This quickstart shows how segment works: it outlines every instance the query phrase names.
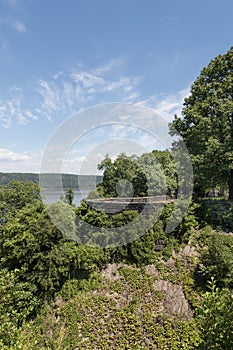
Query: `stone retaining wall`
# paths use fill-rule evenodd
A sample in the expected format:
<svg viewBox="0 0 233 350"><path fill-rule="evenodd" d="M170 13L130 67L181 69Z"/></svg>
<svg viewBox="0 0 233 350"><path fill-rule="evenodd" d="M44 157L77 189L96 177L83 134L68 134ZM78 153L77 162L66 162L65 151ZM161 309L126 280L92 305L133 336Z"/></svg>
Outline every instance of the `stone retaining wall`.
<svg viewBox="0 0 233 350"><path fill-rule="evenodd" d="M108 214L112 214L122 212L128 210L136 210L140 212L144 210L148 212L154 212L158 208L162 207L166 203L172 202L175 200L165 196L158 196L154 197L144 197L122 198L117 198L91 199L87 199L88 205L97 210L105 211Z"/></svg>

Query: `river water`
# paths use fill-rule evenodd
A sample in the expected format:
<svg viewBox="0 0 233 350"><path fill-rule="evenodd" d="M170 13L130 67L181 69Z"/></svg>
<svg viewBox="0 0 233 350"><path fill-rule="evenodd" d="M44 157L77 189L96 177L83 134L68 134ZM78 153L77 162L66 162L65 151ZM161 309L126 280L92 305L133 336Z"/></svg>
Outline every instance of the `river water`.
<svg viewBox="0 0 233 350"><path fill-rule="evenodd" d="M52 190L46 190L48 191L43 191L42 196L44 202L48 204L54 203L62 199L60 198L65 195L65 190L64 192L60 191ZM76 207L79 206L80 203L82 199L86 198L89 192L88 190L81 190L83 191L78 190L74 190L74 199L73 203Z"/></svg>

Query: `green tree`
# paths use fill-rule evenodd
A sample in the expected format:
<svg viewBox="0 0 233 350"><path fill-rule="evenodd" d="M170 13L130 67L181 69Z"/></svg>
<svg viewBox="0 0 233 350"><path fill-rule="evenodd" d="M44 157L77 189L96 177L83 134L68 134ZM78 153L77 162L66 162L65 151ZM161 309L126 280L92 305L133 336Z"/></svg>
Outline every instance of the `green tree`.
<svg viewBox="0 0 233 350"><path fill-rule="evenodd" d="M196 188L203 193L204 189L213 188L216 186L228 186L229 192L229 199L233 199L233 46L227 53L219 56L210 61L209 65L202 70L200 75L194 82L191 87L191 93L189 97L185 99L181 117L176 116L170 127L171 134L176 134L182 137L192 157L194 166L195 182Z"/></svg>
<svg viewBox="0 0 233 350"><path fill-rule="evenodd" d="M68 188L67 190L66 188L65 198L65 202L72 206L73 206L74 195L74 191L70 188Z"/></svg>
<svg viewBox="0 0 233 350"><path fill-rule="evenodd" d="M120 196L121 197L129 197L143 195L147 195L147 190L146 177L141 168L137 163L137 156L128 156L122 152L116 159L115 161L112 161L110 157L107 154L105 158L98 166L98 170L104 170L103 181L98 187L103 188L105 196L112 197Z"/></svg>
<svg viewBox="0 0 233 350"><path fill-rule="evenodd" d="M64 219L61 218L61 211L59 207L62 203L53 204L51 210L55 211L54 206L58 207L57 212L60 213L58 216L61 222L58 222L59 230L51 221L47 212L41 203L37 203L34 205L29 204L17 212L15 216L8 220L4 227L4 233L0 239L0 268L5 268L11 271L17 269L22 270L21 276L21 280L35 284L42 296L51 297L56 290L58 290L64 281L69 276L73 258L75 258L73 250L67 249L67 239L60 231L63 227L68 228L71 236L75 231L74 217L65 215ZM75 242L71 242L74 247Z"/></svg>
<svg viewBox="0 0 233 350"><path fill-rule="evenodd" d="M4 269L10 272L20 270L19 282L26 283L36 287L37 295L40 299L51 299L55 292L59 291L65 281L70 278L88 278L89 274L101 267L104 262L104 254L103 250L82 245L76 242L77 235L76 234L75 211L70 205L59 202L51 204L45 208L42 202L35 202L37 203L27 205L19 210L4 223L0 238L0 269Z"/></svg>
<svg viewBox="0 0 233 350"><path fill-rule="evenodd" d="M97 186L99 194L103 196L114 197L118 196L123 197L129 197L161 195L170 194L177 190L177 179L175 162L173 161L172 157L168 151L154 151L152 152L143 154L139 157L135 156L128 156L123 153L118 156L115 161L112 161L108 155L105 158L98 166L98 169L104 171L103 178L103 182Z"/></svg>
<svg viewBox="0 0 233 350"><path fill-rule="evenodd" d="M26 205L30 203L36 203L37 201L41 201L40 190L39 186L32 182L28 182L26 183L14 180L10 182L9 186L4 186L0 188L0 201L2 204L1 208L4 208L4 213L6 213L10 211L12 214Z"/></svg>
<svg viewBox="0 0 233 350"><path fill-rule="evenodd" d="M144 163L146 167L150 168L153 175L152 180L154 183L155 192L156 190L162 194L166 190L167 195L175 194L177 191L177 173L176 164L174 160L170 151L167 150L163 151L155 150L150 153L146 153L141 156L139 160L142 159L143 165ZM149 157L149 163L146 159L146 157Z"/></svg>
<svg viewBox="0 0 233 350"><path fill-rule="evenodd" d="M2 269L0 272L0 349L4 348L5 345L8 350L12 348L9 346L14 346L18 337L20 333L20 326L32 316L34 315L41 305L40 300L36 296L37 289L35 285L31 283L21 281L21 273L24 272L19 270L9 271L6 269Z"/></svg>
<svg viewBox="0 0 233 350"><path fill-rule="evenodd" d="M209 283L209 289L204 295L201 304L197 310L197 319L200 331L200 335L201 341L197 349L204 350L208 349L217 350L231 350L233 347L233 297L232 293L228 290L221 290L217 287L216 287L214 279L212 278Z"/></svg>
<svg viewBox="0 0 233 350"><path fill-rule="evenodd" d="M204 266L204 273L208 281L213 275L218 286L223 287L233 288L233 237L223 234L215 233L210 236L207 242L207 250L203 252L201 257L201 261Z"/></svg>
<svg viewBox="0 0 233 350"><path fill-rule="evenodd" d="M141 168L146 178L147 188L148 186L147 193L149 196L164 195L166 194L166 179L162 167L154 153L149 152L151 153L146 153L141 155L138 159L137 162Z"/></svg>

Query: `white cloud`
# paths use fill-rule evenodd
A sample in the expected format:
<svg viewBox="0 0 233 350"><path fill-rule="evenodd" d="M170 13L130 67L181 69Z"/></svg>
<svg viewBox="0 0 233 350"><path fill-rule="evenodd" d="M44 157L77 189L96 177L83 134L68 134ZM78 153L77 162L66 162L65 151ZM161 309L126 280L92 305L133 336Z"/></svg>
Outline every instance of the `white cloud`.
<svg viewBox="0 0 233 350"><path fill-rule="evenodd" d="M23 152L17 152L13 151L8 148L0 148L0 168L2 172L26 172L39 173L42 154L43 150L40 150L40 151L36 153L27 152L21 153Z"/></svg>
<svg viewBox="0 0 233 350"><path fill-rule="evenodd" d="M71 74L71 76L75 82L79 85L80 84L82 84L84 88L96 87L101 86L105 84L105 82L104 78L90 73L89 72L81 71L83 72L78 72Z"/></svg>
<svg viewBox="0 0 233 350"><path fill-rule="evenodd" d="M97 165L94 165L94 168L92 164L98 164L100 160L100 159L104 159L103 158L99 158L97 154L95 157L90 160L92 161L87 164L86 160L86 156L83 156L65 159L63 163L62 170L63 173L77 174L81 174L81 173L86 175L90 174L94 174L97 170Z"/></svg>
<svg viewBox="0 0 233 350"><path fill-rule="evenodd" d="M26 25L23 22L21 18L24 17L25 13L25 7L26 3L28 3L32 0L2 0L0 1L6 4L7 9L1 14L0 18L0 22L7 26L12 28L18 32L23 33L27 31Z"/></svg>
<svg viewBox="0 0 233 350"><path fill-rule="evenodd" d="M130 125L120 124L114 124L110 125L107 125L92 129L74 144L67 154L63 164L62 172L89 174L94 174L97 170L97 165L105 156L108 153L113 160L122 152L124 152L128 155L136 154L139 155L143 153L148 152L152 149L163 149L162 145L157 138L146 130L139 129Z"/></svg>
<svg viewBox="0 0 233 350"><path fill-rule="evenodd" d="M106 83L102 91L110 92L117 89L121 89L121 87L124 91L126 93L134 89L136 84L130 79L126 77L123 77L115 81Z"/></svg>
<svg viewBox="0 0 233 350"><path fill-rule="evenodd" d="M11 87L10 86L9 91L14 94L16 92L17 93L18 92L22 92L22 88L16 85Z"/></svg>
<svg viewBox="0 0 233 350"><path fill-rule="evenodd" d="M65 72L59 71L53 75L51 79L41 79L36 82L34 87L29 87L31 91L27 92L22 86L14 86L9 89L10 97L6 100L0 101L0 125L8 128L14 123L23 124L27 124L32 120L45 117L52 122L56 118L60 121L71 116L71 115L94 105L112 102L121 102L140 105L151 109L156 112L167 121L171 121L176 113L180 113L184 99L189 93L189 89L185 89L169 95L153 95L143 100L140 91L140 78L136 77L129 77L122 74L122 70L123 62L120 60L112 60L103 65L90 69L84 69L83 65L78 65L69 72ZM147 112L145 122L147 127L154 117L154 112L150 119ZM33 103L28 108L29 96L33 93ZM139 118L143 118L140 113Z"/></svg>
<svg viewBox="0 0 233 350"><path fill-rule="evenodd" d="M105 73L106 74L108 72L112 72L114 69L119 67L122 66L123 62L121 59L113 59L111 60L105 64L97 67L94 70L95 74L101 74Z"/></svg>
<svg viewBox="0 0 233 350"><path fill-rule="evenodd" d="M28 120L34 120L37 118L35 114L29 109L23 107L20 98L19 98L13 96L12 98L4 102L0 100L0 125L6 128L8 128L16 121L18 124L25 125L30 121Z"/></svg>
<svg viewBox="0 0 233 350"><path fill-rule="evenodd" d="M51 119L50 114L57 109L58 109L58 103L60 103L59 97L60 91L59 93L59 89L56 88L56 84L53 82L48 82L44 80L39 80L38 85L40 85L36 89L36 90L42 98L42 103L38 110L40 110L44 109L48 114L48 119Z"/></svg>
<svg viewBox="0 0 233 350"><path fill-rule="evenodd" d="M36 112L40 115L46 116L46 119L53 120L55 115L59 113L60 115L68 117L73 113L79 110L82 105L84 101L84 97L83 92L80 86L76 86L72 81L65 77L61 80L57 81L58 77L56 80L45 81L47 80L40 80L37 87L35 89L39 98L38 105Z"/></svg>
<svg viewBox="0 0 233 350"><path fill-rule="evenodd" d="M0 162L23 162L31 160L29 159L31 158L27 155L21 153L17 153L12 151L8 149L2 148L0 148Z"/></svg>
<svg viewBox="0 0 233 350"><path fill-rule="evenodd" d="M24 33L22 32L26 32L26 27L21 21L17 20L15 21L13 21L12 24L15 29L19 32Z"/></svg>
<svg viewBox="0 0 233 350"><path fill-rule="evenodd" d="M123 63L119 60L113 60L104 66L100 66L89 70L85 70L81 67L73 69L71 74L59 71L55 74L51 80L42 79L38 81L38 85L35 89L38 94L40 101L40 106L37 106L36 111L44 115L51 120L58 114L67 117L74 113L91 106L95 104L101 104L114 101L134 102L136 97L139 95L137 90L138 84L138 79L120 75L118 73L118 66Z"/></svg>
<svg viewBox="0 0 233 350"><path fill-rule="evenodd" d="M153 95L150 97L137 103L139 105L140 105L151 108L157 113L161 116L163 117L169 122L173 120L175 114L180 114L181 111L183 106L184 100L184 98L188 96L190 92L190 87L183 89L173 94L167 95Z"/></svg>
<svg viewBox="0 0 233 350"><path fill-rule="evenodd" d="M0 23L1 23L9 27L14 29L15 30L20 33L23 33L27 31L27 29L24 23L20 20L16 18L9 15L8 17L8 15L4 17L0 17Z"/></svg>
<svg viewBox="0 0 233 350"><path fill-rule="evenodd" d="M61 76L63 75L63 72L62 71L58 71L58 72L54 74L53 78L56 80Z"/></svg>

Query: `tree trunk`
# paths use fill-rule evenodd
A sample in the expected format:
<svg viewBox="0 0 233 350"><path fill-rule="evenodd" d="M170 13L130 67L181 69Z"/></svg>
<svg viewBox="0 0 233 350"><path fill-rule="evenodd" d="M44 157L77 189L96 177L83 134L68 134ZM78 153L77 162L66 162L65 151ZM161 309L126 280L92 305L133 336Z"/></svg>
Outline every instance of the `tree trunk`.
<svg viewBox="0 0 233 350"><path fill-rule="evenodd" d="M233 200L233 169L230 169L230 173L228 185L229 185L229 195L228 199L231 200Z"/></svg>
<svg viewBox="0 0 233 350"><path fill-rule="evenodd" d="M220 187L220 196L223 197L224 195L224 188L222 187Z"/></svg>

